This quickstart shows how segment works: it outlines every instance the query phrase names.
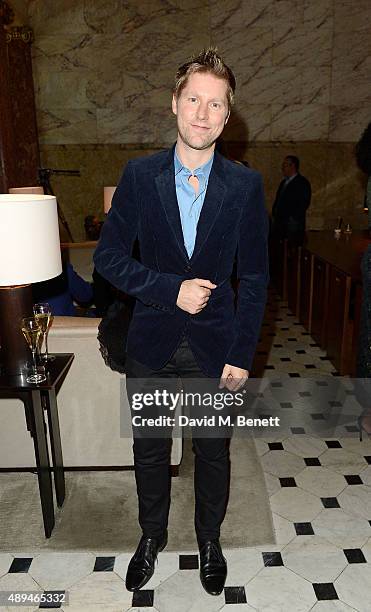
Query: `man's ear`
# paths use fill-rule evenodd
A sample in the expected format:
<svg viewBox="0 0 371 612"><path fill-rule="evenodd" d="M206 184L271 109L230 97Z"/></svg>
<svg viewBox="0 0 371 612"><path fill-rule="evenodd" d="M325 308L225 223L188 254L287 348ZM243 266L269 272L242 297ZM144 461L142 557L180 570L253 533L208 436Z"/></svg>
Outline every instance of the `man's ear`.
<svg viewBox="0 0 371 612"><path fill-rule="evenodd" d="M175 94L173 94L172 99L172 111L176 116L177 114L177 100L175 96Z"/></svg>

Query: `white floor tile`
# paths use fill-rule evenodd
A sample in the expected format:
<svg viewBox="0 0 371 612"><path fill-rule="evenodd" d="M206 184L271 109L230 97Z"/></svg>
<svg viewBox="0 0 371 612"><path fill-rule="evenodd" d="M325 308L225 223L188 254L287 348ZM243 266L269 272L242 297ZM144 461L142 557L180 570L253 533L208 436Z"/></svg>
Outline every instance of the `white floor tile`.
<svg viewBox="0 0 371 612"><path fill-rule="evenodd" d="M371 491L368 486L360 485L353 485L348 487L338 496L338 500L341 506L347 513L357 517L363 518L367 520L371 520Z"/></svg>
<svg viewBox="0 0 371 612"><path fill-rule="evenodd" d="M10 554L6 553L0 553L0 577L6 574L7 573L12 562L13 558Z"/></svg>
<svg viewBox="0 0 371 612"><path fill-rule="evenodd" d="M301 457L319 457L327 450L327 446L323 440L309 436L304 435L302 436L291 436L285 440L283 444L285 449L286 450Z"/></svg>
<svg viewBox="0 0 371 612"><path fill-rule="evenodd" d="M87 607L100 606L102 611L116 606L119 610L119 606L129 608L132 602L132 593L128 592L122 579L114 572L95 572L85 578L74 584L69 590L69 610Z"/></svg>
<svg viewBox="0 0 371 612"><path fill-rule="evenodd" d="M335 587L340 600L362 612L368 612L371 608L371 590L370 586L371 582L371 566L368 564L352 564L347 567L334 584Z"/></svg>
<svg viewBox="0 0 371 612"><path fill-rule="evenodd" d="M341 474L347 475L352 474L360 474L367 466L365 459L355 453L342 448L331 448L321 455L321 465Z"/></svg>
<svg viewBox="0 0 371 612"><path fill-rule="evenodd" d="M226 586L240 586L249 582L264 566L262 554L257 550L252 548L250 549L244 549L224 550L224 555L227 561L228 567L228 572Z"/></svg>
<svg viewBox="0 0 371 612"><path fill-rule="evenodd" d="M299 487L319 497L336 497L348 486L343 476L331 470L321 467L315 466L305 468L301 473L296 476L296 482Z"/></svg>
<svg viewBox="0 0 371 612"><path fill-rule="evenodd" d="M337 547L327 542L322 538L315 536L309 537L304 536L296 538L288 544L282 552L282 556L285 566L309 581L314 583L327 582L333 582L345 568L348 564L347 560L343 552Z"/></svg>
<svg viewBox="0 0 371 612"><path fill-rule="evenodd" d="M311 521L320 513L323 508L323 506L319 498L297 487L284 487L270 498L271 507L272 511L293 522L307 522Z"/></svg>
<svg viewBox="0 0 371 612"><path fill-rule="evenodd" d="M247 599L250 604L260 610L264 610L264 612L308 612L316 602L316 597L312 585L305 580L284 567L268 567L259 573L246 587Z"/></svg>
<svg viewBox="0 0 371 612"><path fill-rule="evenodd" d="M335 545L341 548L360 548L367 542L371 534L371 527L367 520L355 517L345 512L341 508L325 509L311 522L316 535L324 538Z"/></svg>
<svg viewBox="0 0 371 612"><path fill-rule="evenodd" d="M29 574L43 589L50 590L55 590L62 589L67 590L75 583L89 575L93 570L95 561L95 557L88 553L51 553L42 553L34 557L29 570Z"/></svg>

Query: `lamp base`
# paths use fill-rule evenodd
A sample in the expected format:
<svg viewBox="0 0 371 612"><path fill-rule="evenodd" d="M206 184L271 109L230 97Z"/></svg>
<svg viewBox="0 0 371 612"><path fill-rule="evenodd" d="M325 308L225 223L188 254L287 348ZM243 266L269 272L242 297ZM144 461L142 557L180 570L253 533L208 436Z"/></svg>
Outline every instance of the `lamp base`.
<svg viewBox="0 0 371 612"><path fill-rule="evenodd" d="M23 317L29 317L33 316L33 306L32 289L31 285L21 285L23 286L0 287L0 356L1 372L8 375L18 375L26 373L31 359L31 353L23 336L21 329L21 322Z"/></svg>

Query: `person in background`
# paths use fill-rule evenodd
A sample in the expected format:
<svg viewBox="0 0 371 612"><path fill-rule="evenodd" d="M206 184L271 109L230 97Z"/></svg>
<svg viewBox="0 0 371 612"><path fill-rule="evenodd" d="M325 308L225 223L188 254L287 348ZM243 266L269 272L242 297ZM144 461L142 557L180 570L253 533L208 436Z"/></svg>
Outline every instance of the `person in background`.
<svg viewBox="0 0 371 612"><path fill-rule="evenodd" d="M98 217L91 215L87 215L84 220L84 226L87 240L94 241L98 240L100 235L101 229L103 225L103 221L99 221Z"/></svg>
<svg viewBox="0 0 371 612"><path fill-rule="evenodd" d="M93 289L91 284L78 275L71 264L67 261L67 252L62 250L62 272L59 276L49 280L32 284L32 290L34 303L45 302L50 303L53 316L76 316L78 312L73 302L75 302L84 308L89 308L93 300Z"/></svg>
<svg viewBox="0 0 371 612"><path fill-rule="evenodd" d="M282 169L283 179L278 188L272 210L272 221L271 230L272 236L279 238L287 238L290 242L301 244L303 240L306 226L306 213L311 201L311 186L309 180L299 173L299 169L300 163L299 158L293 155L289 155L284 158L282 165Z"/></svg>

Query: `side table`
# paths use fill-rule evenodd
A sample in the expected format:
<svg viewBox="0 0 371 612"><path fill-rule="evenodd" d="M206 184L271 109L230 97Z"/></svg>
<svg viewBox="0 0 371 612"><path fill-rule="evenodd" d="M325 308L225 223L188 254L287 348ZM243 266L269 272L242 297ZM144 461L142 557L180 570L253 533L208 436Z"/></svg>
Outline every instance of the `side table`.
<svg viewBox="0 0 371 612"><path fill-rule="evenodd" d="M45 535L48 539L52 532L55 521L51 470L53 469L57 506L62 507L65 497L65 482L57 403L56 396L71 366L74 356L71 352L64 354L55 354L53 360L49 361L47 372L47 380L39 385L26 383L26 376L11 376L0 374L0 399L19 398L24 404L27 427L33 439ZM44 418L44 409L47 413L52 463L51 469L48 447L46 424Z"/></svg>

